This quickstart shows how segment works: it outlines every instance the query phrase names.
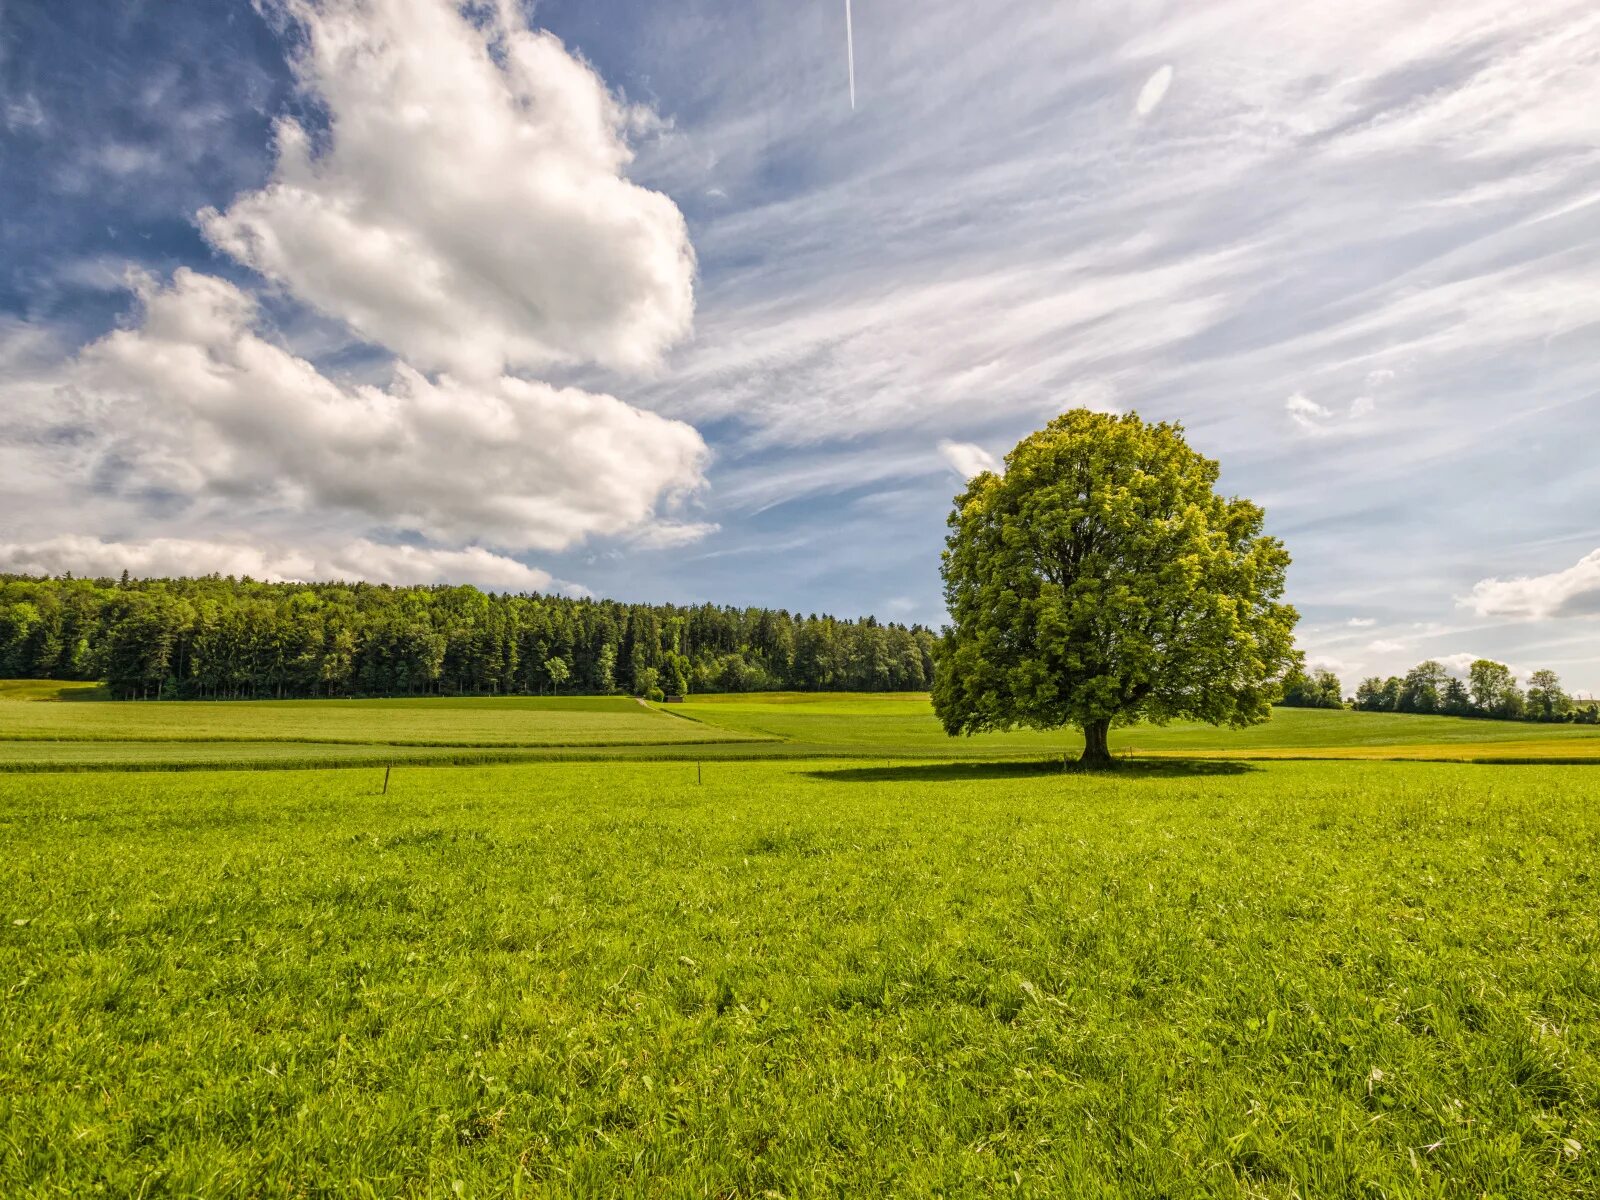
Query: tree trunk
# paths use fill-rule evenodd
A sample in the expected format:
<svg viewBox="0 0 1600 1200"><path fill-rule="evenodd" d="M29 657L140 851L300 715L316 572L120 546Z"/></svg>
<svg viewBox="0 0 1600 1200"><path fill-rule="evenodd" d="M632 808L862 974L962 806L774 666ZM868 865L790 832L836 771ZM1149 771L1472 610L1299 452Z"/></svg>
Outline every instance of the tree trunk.
<svg viewBox="0 0 1600 1200"><path fill-rule="evenodd" d="M1110 719L1099 719L1085 724L1083 728L1085 747L1079 762L1082 767L1093 769L1102 769L1114 765L1109 749L1108 740Z"/></svg>

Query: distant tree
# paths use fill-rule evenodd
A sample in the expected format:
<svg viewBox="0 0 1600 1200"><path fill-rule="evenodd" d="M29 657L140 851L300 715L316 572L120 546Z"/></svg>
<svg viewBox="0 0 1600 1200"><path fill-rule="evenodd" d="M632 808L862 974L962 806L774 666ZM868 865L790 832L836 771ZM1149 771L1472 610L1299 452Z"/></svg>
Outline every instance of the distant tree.
<svg viewBox="0 0 1600 1200"><path fill-rule="evenodd" d="M1439 711L1447 715L1459 717L1471 716L1473 709L1470 695L1465 684L1460 680L1452 677L1447 681L1442 697Z"/></svg>
<svg viewBox="0 0 1600 1200"><path fill-rule="evenodd" d="M1308 675L1298 667L1294 667L1285 677L1282 686L1283 694L1279 703L1287 707L1321 708L1336 709L1344 706L1342 685L1337 676L1327 669L1318 669L1314 674Z"/></svg>
<svg viewBox="0 0 1600 1200"><path fill-rule="evenodd" d="M1510 693L1516 691L1516 679L1504 664L1485 659L1478 659L1471 664L1468 675L1468 687L1475 707L1482 713L1488 715L1498 715L1515 704L1509 698Z"/></svg>
<svg viewBox="0 0 1600 1200"><path fill-rule="evenodd" d="M1017 445L1007 457L1005 474L980 473L956 499L942 569L951 624L939 645L933 695L935 710L950 735L1014 727L1053 728L1072 723L1085 732L1084 764L1109 765L1108 733L1114 722L1184 718L1241 726L1267 719L1278 681L1297 660L1291 637L1298 614L1280 601L1289 557L1279 540L1263 534L1264 512L1250 501L1217 494L1218 465L1189 448L1179 426L1073 409Z"/></svg>
<svg viewBox="0 0 1600 1200"><path fill-rule="evenodd" d="M1450 678L1443 665L1433 660L1427 660L1412 669L1404 679L1398 706L1400 712L1431 714L1439 711L1444 693Z"/></svg>
<svg viewBox="0 0 1600 1200"><path fill-rule="evenodd" d="M1384 681L1377 677L1370 677L1363 680L1356 690L1355 703L1357 709L1363 711L1382 711L1384 707Z"/></svg>
<svg viewBox="0 0 1600 1200"><path fill-rule="evenodd" d="M1314 673L1313 678L1320 701L1320 707L1331 709L1342 709L1345 705L1342 681L1329 669L1319 669Z"/></svg>
<svg viewBox="0 0 1600 1200"><path fill-rule="evenodd" d="M1553 670L1544 669L1533 672L1529 677L1526 695L1529 715L1537 720L1549 722L1566 720L1573 711L1573 700L1563 689L1558 675Z"/></svg>
<svg viewBox="0 0 1600 1200"><path fill-rule="evenodd" d="M594 674L595 689L602 694L610 694L616 691L615 679L617 658L617 650L615 645L609 642L603 645L596 659Z"/></svg>
<svg viewBox="0 0 1600 1200"><path fill-rule="evenodd" d="M553 692L558 695L560 686L570 678L570 667L564 658L556 656L545 659L544 665L545 673L551 682Z"/></svg>
<svg viewBox="0 0 1600 1200"><path fill-rule="evenodd" d="M692 665L688 657L681 654L668 652L665 656L663 665L664 675L664 691L670 695L686 696L690 693Z"/></svg>

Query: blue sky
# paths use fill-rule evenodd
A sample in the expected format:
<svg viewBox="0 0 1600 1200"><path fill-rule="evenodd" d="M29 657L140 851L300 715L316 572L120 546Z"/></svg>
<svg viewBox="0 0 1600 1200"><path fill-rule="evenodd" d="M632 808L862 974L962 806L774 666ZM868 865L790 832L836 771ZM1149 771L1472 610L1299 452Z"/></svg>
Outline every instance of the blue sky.
<svg viewBox="0 0 1600 1200"><path fill-rule="evenodd" d="M1600 684L1600 13L1586 3L1110 3L855 0L856 108L847 93L843 2L483 2L464 14L445 0L277 0L199 5L0 0L0 569L220 571L580 589L620 598L754 604L939 623L937 560L948 502L963 478L1059 411L1079 404L1181 421L1290 546L1303 647L1346 679L1488 654L1522 671L1552 665L1580 692Z"/></svg>

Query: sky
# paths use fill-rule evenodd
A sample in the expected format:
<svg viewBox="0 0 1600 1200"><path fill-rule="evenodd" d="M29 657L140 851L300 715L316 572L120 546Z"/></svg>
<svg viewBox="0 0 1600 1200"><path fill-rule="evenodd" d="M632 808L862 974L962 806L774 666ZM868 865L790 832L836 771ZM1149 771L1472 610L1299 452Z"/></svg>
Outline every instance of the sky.
<svg viewBox="0 0 1600 1200"><path fill-rule="evenodd" d="M234 0L194 6L144 0L0 0L0 570L458 582L652 601L727 603L941 624L938 558L952 495L1029 432L1072 406L1182 422L1192 445L1222 464L1222 489L1257 500L1294 557L1289 586L1308 660L1355 682L1435 658L1458 670L1477 657L1557 670L1579 694L1600 692L1600 15L1592 2L1157 0L1069 4L1053 0L853 0L854 108L843 0L480 0Z"/></svg>

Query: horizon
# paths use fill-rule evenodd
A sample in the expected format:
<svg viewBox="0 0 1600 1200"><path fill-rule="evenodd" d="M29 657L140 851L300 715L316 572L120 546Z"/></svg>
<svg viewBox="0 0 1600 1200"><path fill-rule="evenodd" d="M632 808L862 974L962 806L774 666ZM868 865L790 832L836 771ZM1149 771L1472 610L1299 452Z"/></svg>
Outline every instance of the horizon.
<svg viewBox="0 0 1600 1200"><path fill-rule="evenodd" d="M1354 684L1435 659L1459 674L1474 657L1558 671L1574 694L1600 693L1600 479L1582 447L1599 439L1600 83L1583 52L1600 30L1589 5L1465 4L1434 12L1373 3L1316 15L1231 0L1203 5L1090 5L1065 22L1042 0L1017 0L981 17L950 1L906 13L888 5L784 5L486 4L471 21L443 0L122 10L114 17L14 0L0 5L0 252L0 571L91 575L352 573L363 580L837 613L942 627L938 563L951 496L1057 412L1082 405L1184 424L1193 447L1221 464L1223 490L1255 499L1296 560L1288 581L1307 660Z"/></svg>

